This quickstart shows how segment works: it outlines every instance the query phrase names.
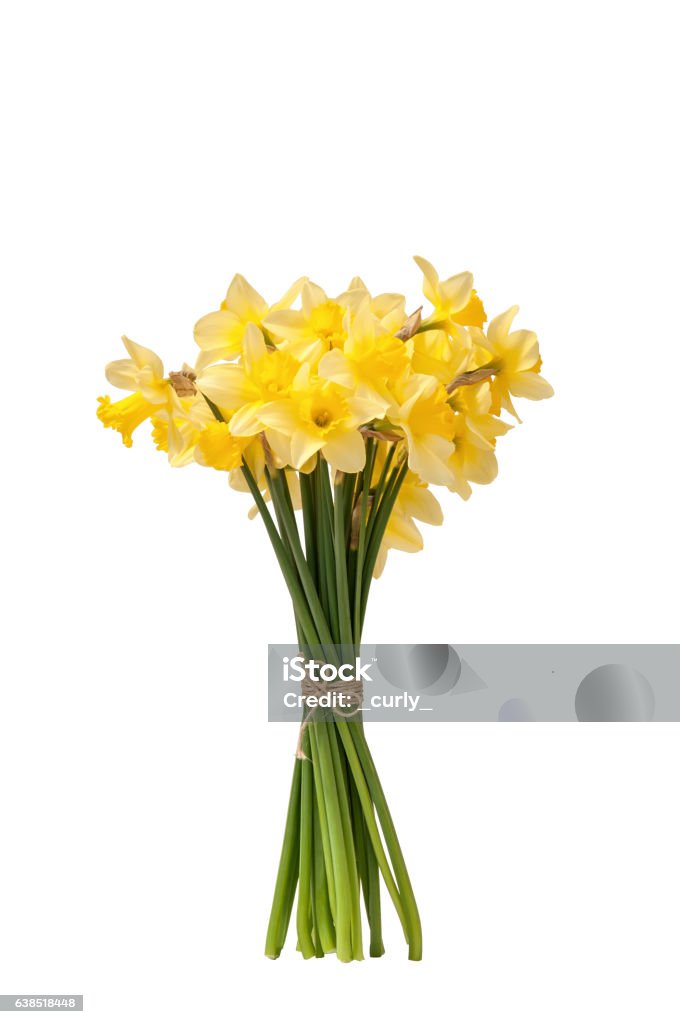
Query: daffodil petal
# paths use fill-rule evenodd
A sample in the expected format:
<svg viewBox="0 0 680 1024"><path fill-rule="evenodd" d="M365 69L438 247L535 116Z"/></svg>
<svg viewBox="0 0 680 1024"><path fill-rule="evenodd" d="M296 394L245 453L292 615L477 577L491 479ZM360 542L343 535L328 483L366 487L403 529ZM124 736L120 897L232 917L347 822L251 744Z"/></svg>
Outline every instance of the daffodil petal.
<svg viewBox="0 0 680 1024"><path fill-rule="evenodd" d="M265 432L267 440L276 458L282 465L286 466L291 464L291 441L290 437L279 431L273 429L267 428Z"/></svg>
<svg viewBox="0 0 680 1024"><path fill-rule="evenodd" d="M260 420L266 426L279 431L290 437L299 429L299 418L293 402L286 399L262 404L259 411Z"/></svg>
<svg viewBox="0 0 680 1024"><path fill-rule="evenodd" d="M464 309L469 303L473 288L473 275L468 272L463 272L439 283L440 304L452 313Z"/></svg>
<svg viewBox="0 0 680 1024"><path fill-rule="evenodd" d="M453 481L453 473L447 463L454 451L454 445L444 438L434 435L425 435L417 438L412 435L408 438L409 462L409 468L423 479L429 483L447 485Z"/></svg>
<svg viewBox="0 0 680 1024"><path fill-rule="evenodd" d="M368 423L372 420L382 418L389 407L389 400L382 397L366 386L360 385L356 395L348 401L352 415L352 425L360 426Z"/></svg>
<svg viewBox="0 0 680 1024"><path fill-rule="evenodd" d="M304 315L300 310L281 309L267 315L263 322L263 326L274 336L292 341L302 341L307 339L306 322Z"/></svg>
<svg viewBox="0 0 680 1024"><path fill-rule="evenodd" d="M304 284L301 290L301 295L302 311L305 319L309 318L314 308L328 301L328 297L323 289L311 281L307 280Z"/></svg>
<svg viewBox="0 0 680 1024"><path fill-rule="evenodd" d="M139 369L150 368L155 377L159 378L163 378L163 364L160 358L151 350L143 346L139 345L124 335L122 340L133 362Z"/></svg>
<svg viewBox="0 0 680 1024"><path fill-rule="evenodd" d="M355 383L355 378L349 361L342 350L334 348L324 354L319 362L318 369L319 376L348 388L353 388Z"/></svg>
<svg viewBox="0 0 680 1024"><path fill-rule="evenodd" d="M440 505L434 494L427 488L420 486L406 487L399 496L399 504L406 514L424 523L431 525L441 525L443 521L443 513Z"/></svg>
<svg viewBox="0 0 680 1024"><path fill-rule="evenodd" d="M229 286L225 301L226 308L236 314L244 324L248 322L259 323L266 314L268 309L266 301L249 283L241 274L235 274Z"/></svg>
<svg viewBox="0 0 680 1024"><path fill-rule="evenodd" d="M209 367L221 361L222 357L222 352L218 349L212 350L200 350L194 364L194 372L199 376Z"/></svg>
<svg viewBox="0 0 680 1024"><path fill-rule="evenodd" d="M134 362L130 359L123 359L110 362L105 368L105 374L106 378L112 386L128 391L137 391L138 370Z"/></svg>
<svg viewBox="0 0 680 1024"><path fill-rule="evenodd" d="M406 315L405 308L405 297L397 293L382 293L372 300L371 307L374 314L380 321L383 327L390 333L395 333L403 326Z"/></svg>
<svg viewBox="0 0 680 1024"><path fill-rule="evenodd" d="M539 358L539 348L537 335L533 331L517 330L509 334L503 346L511 355L513 368L518 372L531 370L536 364Z"/></svg>
<svg viewBox="0 0 680 1024"><path fill-rule="evenodd" d="M307 282L308 278L304 276L297 279L278 301L270 306L270 311L275 311L288 308L299 296L302 286Z"/></svg>
<svg viewBox="0 0 680 1024"><path fill-rule="evenodd" d="M439 277L433 265L423 258L415 255L413 259L424 274L423 293L428 300L433 306L437 306L438 302L438 293Z"/></svg>
<svg viewBox="0 0 680 1024"><path fill-rule="evenodd" d="M266 356L267 349L263 334L259 327L252 323L249 323L245 330L243 338L243 364L247 375L252 376L259 361Z"/></svg>
<svg viewBox="0 0 680 1024"><path fill-rule="evenodd" d="M229 428L231 433L236 436L252 436L261 431L263 425L259 415L261 407L261 403L253 402L242 407L235 412L229 421Z"/></svg>
<svg viewBox="0 0 680 1024"><path fill-rule="evenodd" d="M487 335L489 343L493 346L502 345L510 331L512 323L520 308L516 304L489 322L487 330Z"/></svg>
<svg viewBox="0 0 680 1024"><path fill-rule="evenodd" d="M453 482L447 485L449 490L459 495L463 500L467 501L472 494L472 490L466 479L460 474L456 474Z"/></svg>
<svg viewBox="0 0 680 1024"><path fill-rule="evenodd" d="M512 394L516 396L534 400L546 399L554 395L554 390L547 380L539 374L528 372L514 374L509 381L509 387Z"/></svg>
<svg viewBox="0 0 680 1024"><path fill-rule="evenodd" d="M493 451L485 451L477 450L473 458L466 458L464 461L464 473L468 480L474 483L485 485L490 483L497 477L498 471L498 465L496 456Z"/></svg>
<svg viewBox="0 0 680 1024"><path fill-rule="evenodd" d="M385 537L385 541L389 547L409 553L417 552L423 548L423 537L412 519L405 515L393 514L389 521Z"/></svg>
<svg viewBox="0 0 680 1024"><path fill-rule="evenodd" d="M373 578L378 579L382 574L386 564L388 552L387 545L383 542L380 547L378 555L373 571Z"/></svg>
<svg viewBox="0 0 680 1024"><path fill-rule="evenodd" d="M248 402L252 402L258 398L258 392L248 380L244 370L241 366L226 364L219 364L208 368L198 378L196 383L199 390L222 409L229 410L237 409Z"/></svg>
<svg viewBox="0 0 680 1024"><path fill-rule="evenodd" d="M364 468L366 451L364 440L358 431L352 430L337 433L323 444L323 453L325 458L334 469L349 473L358 473Z"/></svg>
<svg viewBox="0 0 680 1024"><path fill-rule="evenodd" d="M234 313L226 310L218 310L203 317L197 322L194 328L194 337L197 344L204 351L219 351L223 353L225 358L232 358L240 354L244 332L244 324Z"/></svg>
<svg viewBox="0 0 680 1024"><path fill-rule="evenodd" d="M309 431L299 429L293 435L291 439L291 462L294 468L298 469L308 461L323 445L323 438Z"/></svg>

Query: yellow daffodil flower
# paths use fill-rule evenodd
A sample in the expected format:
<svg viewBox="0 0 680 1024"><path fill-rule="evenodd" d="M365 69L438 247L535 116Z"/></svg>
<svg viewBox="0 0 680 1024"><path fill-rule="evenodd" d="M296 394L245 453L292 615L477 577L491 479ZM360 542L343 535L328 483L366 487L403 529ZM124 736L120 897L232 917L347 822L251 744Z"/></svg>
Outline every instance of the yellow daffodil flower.
<svg viewBox="0 0 680 1024"><path fill-rule="evenodd" d="M430 330L416 334L411 341L413 353L411 363L414 372L432 376L445 386L472 366L474 345L470 334L465 328L455 325L450 325L449 332L440 329Z"/></svg>
<svg viewBox="0 0 680 1024"><path fill-rule="evenodd" d="M457 422L456 434L454 438L455 450L453 455L449 461L449 465L454 475L454 482L448 486L451 491L459 494L464 500L468 500L472 493L470 482L482 485L490 483L496 478L498 471L497 457L494 451L480 448L472 438L464 418L460 417Z"/></svg>
<svg viewBox="0 0 680 1024"><path fill-rule="evenodd" d="M406 344L386 330L372 312L369 299L365 296L353 317L348 309L346 316L347 337L343 349L333 348L324 354L318 364L318 376L353 390L357 396L375 404L375 417L383 417L393 400L388 388L389 382L398 380L408 371L409 357Z"/></svg>
<svg viewBox="0 0 680 1024"><path fill-rule="evenodd" d="M249 443L249 438L239 437L232 435L228 422L213 422L205 427L199 434L195 447L195 461L201 465L224 471L235 470L241 465L244 451Z"/></svg>
<svg viewBox="0 0 680 1024"><path fill-rule="evenodd" d="M276 431L267 424L260 415L261 410L271 402L280 400L289 394L300 366L297 360L286 351L267 347L261 330L253 324L249 324L244 333L242 358L238 364L218 364L207 368L197 379L197 385L206 396L220 408L222 415L229 419L230 431L239 437L251 437L265 430L268 443L276 454L287 451L285 439L278 436Z"/></svg>
<svg viewBox="0 0 680 1024"><path fill-rule="evenodd" d="M444 387L435 378L421 374L413 374L398 390L396 403L388 410L389 422L402 429L407 440L409 468L428 483L448 485L453 482L453 474L447 463L453 453L454 414L448 403L448 396Z"/></svg>
<svg viewBox="0 0 680 1024"><path fill-rule="evenodd" d="M196 364L197 371L219 360L232 360L240 355L246 329L249 324L260 326L269 313L288 308L298 296L305 278L298 279L286 292L279 301L270 306L242 275L236 274L232 280L220 309L201 318L194 327L194 338L201 351Z"/></svg>
<svg viewBox="0 0 680 1024"><path fill-rule="evenodd" d="M432 313L423 323L441 326L450 323L454 324L481 327L486 320L486 316L482 302L473 287L473 277L471 273L464 272L441 281L433 265L423 258L416 256L415 261L424 274L423 293L434 308Z"/></svg>
<svg viewBox="0 0 680 1024"><path fill-rule="evenodd" d="M126 447L131 447L133 433L141 423L175 400L175 392L164 374L162 361L155 353L124 336L123 341L130 358L113 361L105 367L106 378L113 386L133 393L128 397L112 403L109 395L98 398L97 416L105 426L119 431Z"/></svg>
<svg viewBox="0 0 680 1024"><path fill-rule="evenodd" d="M492 413L493 402L490 382L486 381L478 385L461 387L455 390L449 399L449 404L457 416L465 419L466 429L478 448L489 450L495 447L497 437L503 436L513 429L512 425L505 422Z"/></svg>
<svg viewBox="0 0 680 1024"><path fill-rule="evenodd" d="M537 337L534 332L526 330L511 331L512 323L518 311L518 307L514 306L490 322L486 334L479 330L472 330L473 338L482 349L486 350L489 364L493 366L495 374L491 382L492 412L497 413L503 408L519 419L510 396L522 397L534 400L549 398L554 394L552 386L540 375L541 362Z"/></svg>
<svg viewBox="0 0 680 1024"><path fill-rule="evenodd" d="M170 466L179 467L191 464L194 460L195 446L201 432L200 415L197 410L197 403L195 399L181 399L177 408L160 410L152 419L152 437L157 450L167 452ZM206 403L200 399L204 412L205 424L215 421Z"/></svg>
<svg viewBox="0 0 680 1024"><path fill-rule="evenodd" d="M454 434L454 452L448 463L454 475L454 482L448 488L467 501L472 492L469 483L488 484L497 477L498 467L495 453L496 439L511 430L512 426L491 414L492 401L490 383L486 381L481 384L457 389L448 401L455 413Z"/></svg>
<svg viewBox="0 0 680 1024"><path fill-rule="evenodd" d="M360 277L355 277L350 282L347 291L338 296L338 304L354 312L368 300L371 312L389 334L394 334L402 328L406 319L405 306L405 297L397 293L383 293L373 297Z"/></svg>
<svg viewBox="0 0 680 1024"><path fill-rule="evenodd" d="M365 442L358 428L375 416L376 404L354 395L351 391L332 382L313 377L306 363L297 374L288 398L271 402L260 407L258 415L262 423L276 432L278 437L272 446L278 454L287 456L288 464L297 470L303 468L317 452L321 452L330 465L343 472L352 473L360 471L365 463ZM286 440L285 448L280 446L281 438Z"/></svg>
<svg viewBox="0 0 680 1024"><path fill-rule="evenodd" d="M305 281L301 289L301 309L280 309L269 314L263 321L264 326L271 335L286 342L288 351L301 362L305 361L314 367L323 354L333 347L343 347L347 336L345 320L346 307L335 300L329 298L323 289L310 281Z"/></svg>

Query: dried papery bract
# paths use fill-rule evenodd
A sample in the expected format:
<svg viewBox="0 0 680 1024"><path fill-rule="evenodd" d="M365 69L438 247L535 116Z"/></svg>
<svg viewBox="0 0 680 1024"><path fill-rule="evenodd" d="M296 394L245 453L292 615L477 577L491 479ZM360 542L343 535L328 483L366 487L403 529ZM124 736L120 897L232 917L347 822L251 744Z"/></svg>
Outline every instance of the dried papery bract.
<svg viewBox="0 0 680 1024"><path fill-rule="evenodd" d="M412 314L408 318L402 328L395 332L395 337L401 340L406 341L415 335L419 329L422 322L422 305Z"/></svg>

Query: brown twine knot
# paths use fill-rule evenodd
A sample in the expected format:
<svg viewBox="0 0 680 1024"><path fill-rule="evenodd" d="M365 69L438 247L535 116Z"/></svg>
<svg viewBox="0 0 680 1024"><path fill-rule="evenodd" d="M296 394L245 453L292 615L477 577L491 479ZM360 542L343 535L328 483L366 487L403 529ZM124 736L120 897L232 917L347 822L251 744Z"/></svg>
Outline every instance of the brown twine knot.
<svg viewBox="0 0 680 1024"><path fill-rule="evenodd" d="M328 711L343 718L350 718L357 714L363 703L363 682L359 679L343 680L339 679L328 681L311 679L307 673L301 683L301 695L306 706L310 697L319 698L329 695L344 698L343 704L339 706L334 699L330 707L315 705L309 708L301 723L296 750L296 758L303 760L307 759L302 748L305 731L311 718L319 710Z"/></svg>

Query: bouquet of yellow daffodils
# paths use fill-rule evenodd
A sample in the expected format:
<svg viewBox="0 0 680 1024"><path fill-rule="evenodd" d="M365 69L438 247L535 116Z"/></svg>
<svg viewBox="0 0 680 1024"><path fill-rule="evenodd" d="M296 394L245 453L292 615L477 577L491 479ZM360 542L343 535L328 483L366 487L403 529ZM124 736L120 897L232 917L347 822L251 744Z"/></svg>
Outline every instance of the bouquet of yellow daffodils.
<svg viewBox="0 0 680 1024"><path fill-rule="evenodd" d="M542 375L537 336L531 331L513 328L516 306L486 324L486 313L468 272L441 280L431 263L417 257L429 310L408 313L402 294L372 295L358 277L336 299L302 277L271 307L241 275L235 276L219 309L199 319L194 332L199 351L193 364L166 374L158 355L125 337L128 356L105 367L109 383L131 394L116 402L100 397L97 415L103 424L118 430L128 448L139 424L150 419L155 443L174 467L194 463L227 473L232 488L250 493L266 529L291 597L300 649L336 663L340 652L359 651L371 579L381 573L388 550L419 551L423 541L415 521L439 525L443 512L429 485L440 485L468 500L472 483L487 484L497 476L496 440L512 427L499 416L504 410L518 420L512 398L547 399L553 391ZM399 916L412 961L422 957L419 913L397 835L365 736L360 711L345 717L307 711L302 724L265 951L273 959L283 948L297 892L296 923L298 949L306 959L334 951L343 962L363 958L361 896L369 926L370 956L383 955L380 890L381 878Z"/></svg>

